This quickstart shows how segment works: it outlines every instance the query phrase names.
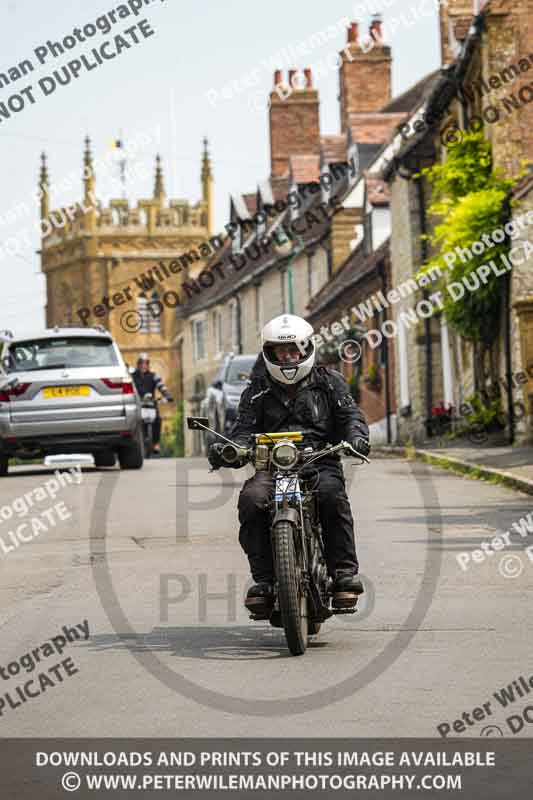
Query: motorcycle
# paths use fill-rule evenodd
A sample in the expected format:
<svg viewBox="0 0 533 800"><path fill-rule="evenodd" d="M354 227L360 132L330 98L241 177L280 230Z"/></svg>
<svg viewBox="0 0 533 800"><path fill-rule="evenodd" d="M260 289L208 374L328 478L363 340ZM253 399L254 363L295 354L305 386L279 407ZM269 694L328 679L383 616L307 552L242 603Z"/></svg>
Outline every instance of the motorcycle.
<svg viewBox="0 0 533 800"><path fill-rule="evenodd" d="M153 454L153 425L157 416L156 406L154 398L151 393L147 393L142 397L141 404L141 410L143 426L145 458L150 459Z"/></svg>
<svg viewBox="0 0 533 800"><path fill-rule="evenodd" d="M266 470L272 473L275 489L270 504L271 526L271 540L275 573L274 604L269 616L251 615L252 620L268 620L272 626L283 628L289 650L293 656L305 654L309 637L318 634L322 623L334 614L354 614L357 608L333 602L333 581L328 575L316 489L320 474L311 466L323 457L342 452L360 459L360 463L370 463L369 459L345 441L316 450L305 442L305 431L268 433L252 435L249 447L242 447L207 427L209 419L200 417L187 417L188 428L192 430L208 429L226 442L220 457L227 466L243 466L248 462L252 463L257 471Z"/></svg>

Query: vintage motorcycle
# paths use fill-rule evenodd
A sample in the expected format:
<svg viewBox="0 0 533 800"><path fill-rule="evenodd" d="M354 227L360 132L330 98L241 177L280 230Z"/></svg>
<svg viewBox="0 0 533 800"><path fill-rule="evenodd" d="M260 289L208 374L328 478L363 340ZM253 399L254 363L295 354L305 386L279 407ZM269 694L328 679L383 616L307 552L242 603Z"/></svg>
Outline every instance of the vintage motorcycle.
<svg viewBox="0 0 533 800"><path fill-rule="evenodd" d="M333 581L328 575L321 526L319 519L316 487L319 479L319 472L311 466L320 459L340 452L357 457L361 463L371 461L345 441L317 450L306 444L306 431L257 434L251 437L250 447L245 448L218 434L226 443L221 452L221 458L227 466L243 466L248 462L252 462L256 470L268 470L273 475L274 491L270 506L271 522L271 540L275 572L274 605L269 617L251 614L251 620L268 619L272 626L284 629L289 650L294 656L305 653L309 636L318 634L322 623L334 614L355 614L355 607L332 603ZM207 417L187 417L187 423L190 430L209 430Z"/></svg>

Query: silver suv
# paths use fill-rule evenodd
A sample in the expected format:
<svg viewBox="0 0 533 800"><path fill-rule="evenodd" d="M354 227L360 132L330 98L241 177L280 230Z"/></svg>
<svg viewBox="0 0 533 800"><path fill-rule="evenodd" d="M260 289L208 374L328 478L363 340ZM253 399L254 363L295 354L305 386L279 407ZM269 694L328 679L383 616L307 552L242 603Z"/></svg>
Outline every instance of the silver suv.
<svg viewBox="0 0 533 800"><path fill-rule="evenodd" d="M113 466L117 455L122 469L142 468L144 456L140 402L127 367L115 342L104 328L56 328L18 338L4 335L4 349L2 355L2 369L7 374L0 388L0 475L7 474L9 457L34 458L49 455L80 453L92 453L97 467Z"/></svg>

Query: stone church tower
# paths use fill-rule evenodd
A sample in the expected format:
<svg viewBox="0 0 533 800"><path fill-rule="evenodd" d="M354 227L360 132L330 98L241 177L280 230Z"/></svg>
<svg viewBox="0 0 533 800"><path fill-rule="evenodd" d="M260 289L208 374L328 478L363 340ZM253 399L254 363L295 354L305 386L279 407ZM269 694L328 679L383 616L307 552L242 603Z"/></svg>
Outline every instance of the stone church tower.
<svg viewBox="0 0 533 800"><path fill-rule="evenodd" d="M182 280L204 267L196 249L212 235L213 206L211 165L205 140L201 171L202 199L194 205L183 199L166 199L161 159L157 155L153 198L140 200L135 207L126 199L112 199L105 208L98 199L90 142L87 137L83 160L83 199L71 206L54 211L50 209L49 180L46 156L42 153L39 183L41 202L41 266L46 278L47 305L46 310L47 326L91 326L102 325L112 333L129 365L134 366L140 352L149 352L153 369L161 374L177 401L181 399L181 360L177 343L182 323L177 317L172 292L179 293ZM169 302L147 308L147 304L171 291ZM186 268L177 268L177 260L185 254L194 254ZM173 415L176 408L162 405L161 412ZM151 276L153 283L147 286L144 276ZM158 275L152 270L158 266Z"/></svg>

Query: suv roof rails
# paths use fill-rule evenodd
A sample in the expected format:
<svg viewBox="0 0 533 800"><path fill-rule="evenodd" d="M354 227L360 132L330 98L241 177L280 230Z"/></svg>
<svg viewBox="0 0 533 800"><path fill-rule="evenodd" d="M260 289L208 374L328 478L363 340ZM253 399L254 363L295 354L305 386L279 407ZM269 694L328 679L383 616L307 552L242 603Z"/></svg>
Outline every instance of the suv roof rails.
<svg viewBox="0 0 533 800"><path fill-rule="evenodd" d="M94 326L94 329L98 330L104 333L108 333L108 331L102 324L98 324Z"/></svg>

